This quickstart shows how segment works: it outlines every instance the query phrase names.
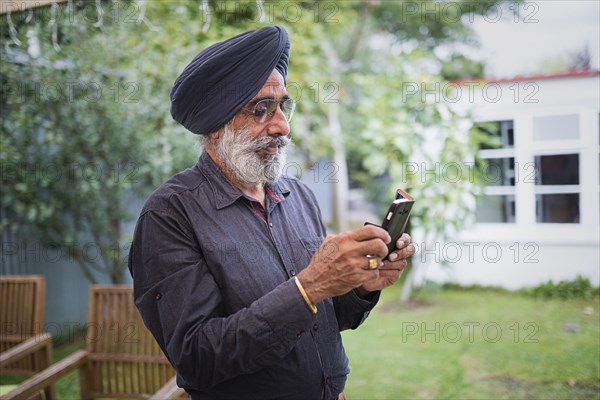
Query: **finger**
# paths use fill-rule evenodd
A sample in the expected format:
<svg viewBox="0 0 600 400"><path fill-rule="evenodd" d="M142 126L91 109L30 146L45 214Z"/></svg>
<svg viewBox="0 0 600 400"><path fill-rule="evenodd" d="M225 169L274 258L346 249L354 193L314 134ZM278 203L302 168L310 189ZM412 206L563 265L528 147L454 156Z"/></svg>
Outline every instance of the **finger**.
<svg viewBox="0 0 600 400"><path fill-rule="evenodd" d="M388 279L391 278L395 281L395 280L399 279L400 275L402 271L401 269L393 269L395 270L389 269L380 269L379 272L379 277Z"/></svg>
<svg viewBox="0 0 600 400"><path fill-rule="evenodd" d="M416 250L415 246L411 244L410 244L398 251L399 255L399 258L405 259L415 254Z"/></svg>
<svg viewBox="0 0 600 400"><path fill-rule="evenodd" d="M378 269L374 269L376 270L370 270L366 271L368 274L366 279L369 280L375 280L379 279L380 275L380 270Z"/></svg>
<svg viewBox="0 0 600 400"><path fill-rule="evenodd" d="M396 245L397 249L401 249L407 246L411 243L411 237L407 233L403 233L403 235L396 241Z"/></svg>
<svg viewBox="0 0 600 400"><path fill-rule="evenodd" d="M416 250L413 244L408 244L400 250L397 250L391 253L388 257L389 260L393 262L394 261L401 259L405 259L415 254Z"/></svg>
<svg viewBox="0 0 600 400"><path fill-rule="evenodd" d="M403 233L400 239L405 243L411 243L412 241L412 240L411 236L407 233Z"/></svg>
<svg viewBox="0 0 600 400"><path fill-rule="evenodd" d="M384 261L384 265L379 269L383 271L386 270L391 270L400 271L404 269L408 264L407 260L405 259L400 259L398 260L393 262L389 261Z"/></svg>
<svg viewBox="0 0 600 400"><path fill-rule="evenodd" d="M350 231L350 237L357 241L363 241L372 239L377 238L382 240L386 243L390 243L391 239L387 231L380 227L372 225L368 225L352 231Z"/></svg>
<svg viewBox="0 0 600 400"><path fill-rule="evenodd" d="M371 240L359 242L357 245L358 254L363 257L370 256L376 256L380 258L384 258L388 253L388 249L385 243L380 239L371 239Z"/></svg>

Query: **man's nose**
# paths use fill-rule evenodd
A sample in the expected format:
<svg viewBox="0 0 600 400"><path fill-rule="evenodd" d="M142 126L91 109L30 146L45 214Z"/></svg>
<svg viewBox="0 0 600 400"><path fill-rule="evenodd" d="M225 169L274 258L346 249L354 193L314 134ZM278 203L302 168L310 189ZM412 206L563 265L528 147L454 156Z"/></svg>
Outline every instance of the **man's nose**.
<svg viewBox="0 0 600 400"><path fill-rule="evenodd" d="M274 114L269 122L268 133L270 135L279 134L277 135L285 136L289 135L290 131L290 126L288 121L281 108L281 104L279 104L276 109Z"/></svg>

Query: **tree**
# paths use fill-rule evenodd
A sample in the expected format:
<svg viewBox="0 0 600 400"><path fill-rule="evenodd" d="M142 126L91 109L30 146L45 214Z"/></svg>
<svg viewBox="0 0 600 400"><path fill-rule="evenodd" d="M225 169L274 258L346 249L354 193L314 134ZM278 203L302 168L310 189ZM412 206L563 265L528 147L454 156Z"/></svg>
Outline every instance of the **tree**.
<svg viewBox="0 0 600 400"><path fill-rule="evenodd" d="M193 160L194 155L174 124L167 120L165 112L156 113L156 102L139 101L143 96L148 99L163 97L166 92L165 83L154 81L152 76L140 73L131 55L136 50L131 40L136 31L149 30L146 26L109 19L117 15L116 10L105 3L105 17L95 8L63 6L57 10L39 9L32 13L33 19L26 13L11 16L24 45L15 46L14 35L3 35L2 70L2 128L0 157L2 164L2 227L57 250L75 260L92 283L104 274L114 283L123 283L130 232L124 227L136 210L131 206L141 192L145 192L174 171ZM54 24L47 24L48 13L55 13ZM172 152L179 156L172 158Z"/></svg>
<svg viewBox="0 0 600 400"><path fill-rule="evenodd" d="M347 160L350 179L354 185L364 188L383 213L398 186L405 188L418 200L411 219L416 241L425 248L450 237L469 221L473 211L477 189L477 173L474 162L480 137L468 134L471 123L468 113L453 106L457 95L447 80L480 74L484 68L479 64L471 61L459 51L462 45L474 43L473 34L465 23L466 18L484 14L491 7L496 7L501 1L451 3L453 13L444 9L448 4L434 1L362 1L339 4L344 16L344 29L327 36L322 47L328 64L330 75L338 79L343 106L333 114L338 121L328 123L333 127L340 126L344 135L332 135L334 160ZM407 301L414 283L414 269L418 259L407 278L402 300Z"/></svg>
<svg viewBox="0 0 600 400"><path fill-rule="evenodd" d="M294 3L296 8L261 10L257 1L201 2L106 2L70 3L11 14L6 25L2 25L1 48L2 115L0 160L2 168L1 228L59 251L76 261L90 282L108 278L112 283L122 283L126 269L132 222L143 199L168 176L194 163L199 153L198 140L173 121L170 115L168 93L183 65L208 44L269 23L295 24L294 43L299 66L287 79L299 96L309 97L310 86L316 82L315 72L303 74L302 64L318 65L319 26L313 20L314 4ZM297 118L298 132L312 130L311 135L303 135L305 145L317 141L325 114L316 112L313 120ZM309 113L319 108L319 103L304 102L299 108ZM296 11L301 18L285 14Z"/></svg>
<svg viewBox="0 0 600 400"><path fill-rule="evenodd" d="M583 48L570 54L572 59L569 65L569 70L574 71L583 70L587 70L591 69L592 61L592 57L589 45L586 44Z"/></svg>
<svg viewBox="0 0 600 400"><path fill-rule="evenodd" d="M537 68L538 71L546 74L553 74L562 73L570 71L575 71L588 70L592 68L592 58L589 47L586 43L582 48L567 52L542 60Z"/></svg>
<svg viewBox="0 0 600 400"><path fill-rule="evenodd" d="M300 103L292 126L297 147L310 162L327 155L338 163L337 210L334 228L345 228L344 205L349 184L370 188L375 201L387 203L396 185L402 185L418 198L427 200L428 208L416 208L412 223L432 235L431 241L450 234L449 227L459 228L473 193L471 181L450 182L439 169L424 180L412 166L441 165L471 159L476 149L465 133L469 119L440 98L453 95L446 79L476 73L482 69L456 50L456 44L472 40L461 15L482 13L497 1L465 2L456 14L426 11L445 6L439 2L376 1L271 3L258 0L195 2L104 2L56 5L29 13L12 14L2 32L2 145L3 181L2 226L17 231L30 227L45 245L60 246L74 256L92 281L96 270L109 275L112 282L121 282L126 263L123 256L131 233L124 226L133 220L131 201L143 197L168 175L193 163L197 153L184 129L173 123L168 111L168 92L183 63L208 44L266 24L281 24L289 30L293 48L287 89ZM90 257L81 246L91 241L98 250L99 257ZM448 204L452 204L459 218L447 223ZM432 139L438 146L426 146Z"/></svg>

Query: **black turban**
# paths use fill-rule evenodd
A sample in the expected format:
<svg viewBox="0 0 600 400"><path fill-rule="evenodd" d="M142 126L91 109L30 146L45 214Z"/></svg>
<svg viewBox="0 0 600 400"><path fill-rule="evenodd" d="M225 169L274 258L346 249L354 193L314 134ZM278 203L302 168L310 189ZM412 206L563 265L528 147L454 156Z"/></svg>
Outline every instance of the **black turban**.
<svg viewBox="0 0 600 400"><path fill-rule="evenodd" d="M259 92L275 68L286 79L290 45L287 33L281 26L269 26L260 29L245 32L227 40L211 45L196 56L176 80L170 94L171 102L171 113L174 119L195 134L209 134L223 127L249 101Z"/></svg>

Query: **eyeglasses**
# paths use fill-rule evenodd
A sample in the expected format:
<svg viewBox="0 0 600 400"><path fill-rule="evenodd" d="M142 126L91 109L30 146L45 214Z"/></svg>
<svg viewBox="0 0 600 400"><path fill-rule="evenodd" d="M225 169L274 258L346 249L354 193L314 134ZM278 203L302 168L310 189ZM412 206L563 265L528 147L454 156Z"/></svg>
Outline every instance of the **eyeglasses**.
<svg viewBox="0 0 600 400"><path fill-rule="evenodd" d="M273 99L263 99L256 102L252 111L246 109L242 109L246 112L254 116L255 121L261 124L267 122L271 118L272 118L276 111L278 106L279 106L287 121L291 121L295 108L296 104L294 100L289 98L277 101Z"/></svg>

